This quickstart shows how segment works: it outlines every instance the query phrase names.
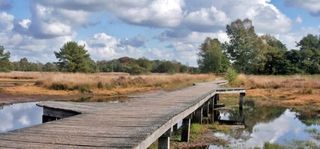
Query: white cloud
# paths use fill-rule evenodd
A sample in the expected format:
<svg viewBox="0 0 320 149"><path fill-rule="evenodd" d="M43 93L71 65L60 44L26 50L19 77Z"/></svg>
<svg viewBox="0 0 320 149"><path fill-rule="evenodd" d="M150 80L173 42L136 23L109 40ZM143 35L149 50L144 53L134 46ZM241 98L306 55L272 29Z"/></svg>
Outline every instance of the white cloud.
<svg viewBox="0 0 320 149"><path fill-rule="evenodd" d="M235 1L233 0L224 0L222 1L215 1L214 4L217 8L218 9L224 11L228 17L232 20L248 18L252 20L253 20L253 25L254 25L257 32L266 33L273 33L286 32L290 31L291 27L291 20L279 10L272 4L271 5L270 0L254 0L256 1L240 0Z"/></svg>
<svg viewBox="0 0 320 149"><path fill-rule="evenodd" d="M189 28L192 30L205 31L212 31L217 28L219 28L220 29L225 27L225 23L226 25L229 21L229 19L224 12L218 10L213 6L210 8L201 8L200 10L191 12L185 17L184 21L188 27Z"/></svg>
<svg viewBox="0 0 320 149"><path fill-rule="evenodd" d="M301 17L299 16L298 15L295 21L296 23L301 24L303 21Z"/></svg>
<svg viewBox="0 0 320 149"><path fill-rule="evenodd" d="M13 29L14 25L13 26L14 16L9 14L5 12L0 12L0 26L1 30L0 32L3 31L11 31Z"/></svg>
<svg viewBox="0 0 320 149"><path fill-rule="evenodd" d="M182 19L182 7L183 3L182 0L155 0L142 7L131 7L125 8L126 10L113 9L114 12L116 12L116 15L119 15L119 17L131 23L137 24L148 25L164 27L174 27L180 24L180 22Z"/></svg>
<svg viewBox="0 0 320 149"><path fill-rule="evenodd" d="M161 27L173 27L179 25L181 20L183 16L183 12L182 8L184 4L182 0L152 0L154 1L146 0L131 1L125 0L116 0L102 1L98 0L84 1L80 0L68 1L61 1L63 0L54 1L36 0L35 3L43 5L57 9L73 11L79 11L90 12L105 11L110 12L124 21L129 23L141 25ZM68 13L61 16L66 16L69 12ZM76 12L75 15L80 16Z"/></svg>
<svg viewBox="0 0 320 149"><path fill-rule="evenodd" d="M28 29L31 23L31 20L27 19L24 19L20 21L19 24L19 25L25 29Z"/></svg>
<svg viewBox="0 0 320 149"><path fill-rule="evenodd" d="M286 44L288 49L297 49L296 44L297 46L297 42L299 42L302 38L308 34L313 34L317 35L320 34L320 27L304 27L296 31L283 34L276 34L275 36L281 41Z"/></svg>

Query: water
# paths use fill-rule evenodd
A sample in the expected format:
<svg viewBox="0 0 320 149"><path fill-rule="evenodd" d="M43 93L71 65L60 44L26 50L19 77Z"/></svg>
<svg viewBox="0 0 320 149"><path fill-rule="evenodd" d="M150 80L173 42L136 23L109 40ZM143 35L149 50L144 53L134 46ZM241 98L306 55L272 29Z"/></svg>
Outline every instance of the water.
<svg viewBox="0 0 320 149"><path fill-rule="evenodd" d="M21 103L9 105L1 107L0 108L0 133L2 133L17 129L28 127L42 123L43 108L36 105L36 102L31 102L29 103Z"/></svg>
<svg viewBox="0 0 320 149"><path fill-rule="evenodd" d="M255 113L245 114L246 120L245 119L247 128L243 130L235 130L239 132L235 133L225 134L226 133L217 132L213 134L214 136L228 141L229 143L226 147L233 148L253 148L257 147L261 148L266 144L264 143L278 144L287 148L296 148L301 147L305 148L307 145L311 148L320 148L320 124L306 124L302 122L299 118L299 114L289 109L276 109L271 109L267 112L261 112L264 110L258 110L262 113L253 114ZM233 114L222 112L220 116L224 119L229 119ZM208 148L214 149L215 148L225 148L226 146L222 147L222 146L213 145ZM277 115L278 112L281 115ZM250 111L253 112L258 112L256 111ZM250 120L250 116L252 116Z"/></svg>

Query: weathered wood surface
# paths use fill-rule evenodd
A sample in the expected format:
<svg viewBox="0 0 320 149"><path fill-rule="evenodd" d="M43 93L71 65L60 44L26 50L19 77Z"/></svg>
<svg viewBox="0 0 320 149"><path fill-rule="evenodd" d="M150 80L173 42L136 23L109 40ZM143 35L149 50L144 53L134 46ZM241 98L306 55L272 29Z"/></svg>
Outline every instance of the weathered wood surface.
<svg viewBox="0 0 320 149"><path fill-rule="evenodd" d="M165 92L161 91L157 92L137 95L130 97L128 102L118 103L91 103L57 102L43 102L38 105L55 109L60 109L74 111L82 114L74 116L23 129L13 131L0 135L0 148L146 148L155 141L163 134L169 130L174 125L183 119L188 116L205 103L214 95L220 84L224 84L222 80L217 82L210 82L197 84L194 86L171 92ZM243 90L230 89L226 91L236 92Z"/></svg>

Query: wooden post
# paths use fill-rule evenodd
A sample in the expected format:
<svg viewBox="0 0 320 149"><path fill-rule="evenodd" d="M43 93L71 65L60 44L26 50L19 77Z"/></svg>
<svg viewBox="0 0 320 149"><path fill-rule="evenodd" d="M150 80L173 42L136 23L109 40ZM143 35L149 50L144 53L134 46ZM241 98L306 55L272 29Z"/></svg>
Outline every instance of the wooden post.
<svg viewBox="0 0 320 149"><path fill-rule="evenodd" d="M214 109L218 107L217 106L219 99L219 94L215 94L214 98L213 96L212 103L213 103L212 106L214 106L210 108L212 108L211 121L213 124L216 120L217 121L219 114L218 116L218 111Z"/></svg>
<svg viewBox="0 0 320 149"><path fill-rule="evenodd" d="M158 149L170 149L170 141L171 129L170 129L164 133L158 140Z"/></svg>
<svg viewBox="0 0 320 149"><path fill-rule="evenodd" d="M203 116L203 106L199 107L195 112L195 114L193 118L193 122L197 123L202 124Z"/></svg>
<svg viewBox="0 0 320 149"><path fill-rule="evenodd" d="M172 132L174 132L178 130L178 124L174 124L176 125L173 125L172 130Z"/></svg>
<svg viewBox="0 0 320 149"><path fill-rule="evenodd" d="M188 117L184 118L182 122L181 141L184 142L189 142L190 134L191 119L189 115Z"/></svg>
<svg viewBox="0 0 320 149"><path fill-rule="evenodd" d="M217 94L213 97L215 98L214 103L214 105L217 105L219 100L220 100L219 94Z"/></svg>
<svg viewBox="0 0 320 149"><path fill-rule="evenodd" d="M239 104L239 110L242 110L243 108L244 99L245 93L240 93Z"/></svg>
<svg viewBox="0 0 320 149"><path fill-rule="evenodd" d="M210 103L209 105L210 101L208 101L204 104L203 109L203 117L209 117L209 110L210 106L209 108Z"/></svg>

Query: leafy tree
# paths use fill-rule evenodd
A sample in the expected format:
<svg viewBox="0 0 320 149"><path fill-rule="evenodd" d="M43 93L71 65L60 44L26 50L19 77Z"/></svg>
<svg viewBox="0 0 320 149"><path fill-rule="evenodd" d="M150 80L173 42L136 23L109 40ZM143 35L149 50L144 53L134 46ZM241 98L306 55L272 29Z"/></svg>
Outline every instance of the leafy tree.
<svg viewBox="0 0 320 149"><path fill-rule="evenodd" d="M198 61L199 67L202 73L203 72L225 72L228 65L228 61L226 57L222 52L222 46L218 39L216 39L206 38L204 42L204 43L201 44L199 54L200 58Z"/></svg>
<svg viewBox="0 0 320 149"><path fill-rule="evenodd" d="M283 67L288 65L288 61L287 60L283 58L285 53L287 50L286 46L280 41L274 37L270 35L265 35L261 37L260 37L266 45L267 50L266 51L264 55L265 56L264 69L263 73L266 74L285 74L290 73Z"/></svg>
<svg viewBox="0 0 320 149"><path fill-rule="evenodd" d="M229 44L226 45L226 50L228 54L228 56L233 63L234 66L237 71L242 72L252 72L252 65L255 64L259 64L259 59L260 48L257 47L257 45L261 45L258 42L258 37L256 34L251 20L247 19L243 20L243 21L239 19L229 24L231 25L227 25L227 35L229 36L230 40Z"/></svg>
<svg viewBox="0 0 320 149"><path fill-rule="evenodd" d="M56 65L53 63L48 62L48 63L45 64L42 69L43 71L50 72L58 71L57 65Z"/></svg>
<svg viewBox="0 0 320 149"><path fill-rule="evenodd" d="M7 72L12 70L12 65L9 60L10 56L10 53L9 52L5 52L5 48L2 46L0 46L0 72Z"/></svg>
<svg viewBox="0 0 320 149"><path fill-rule="evenodd" d="M69 72L96 72L94 60L93 62L90 57L90 56L85 48L85 46L80 45L79 46L77 42L71 41L66 43L65 43L59 52L54 52L55 55L58 60L57 65L59 69L59 70Z"/></svg>
<svg viewBox="0 0 320 149"><path fill-rule="evenodd" d="M320 36L316 36L310 34L305 37L302 38L297 44L298 47L300 47L301 59L301 63L300 68L304 69L305 71L306 72L312 74L320 73Z"/></svg>
<svg viewBox="0 0 320 149"><path fill-rule="evenodd" d="M24 58L22 58L17 62L13 62L14 70L17 71L42 71L43 67L43 64L39 62L36 63L30 62L29 61L25 56Z"/></svg>
<svg viewBox="0 0 320 149"><path fill-rule="evenodd" d="M154 68L153 66L153 71L151 72L162 73L174 73L179 72L179 68L180 69L178 65L175 63L168 61L158 61L156 65L155 66Z"/></svg>
<svg viewBox="0 0 320 149"><path fill-rule="evenodd" d="M146 72L151 72L152 68L153 62L145 58L140 58L136 60L136 62L140 67L144 68Z"/></svg>

